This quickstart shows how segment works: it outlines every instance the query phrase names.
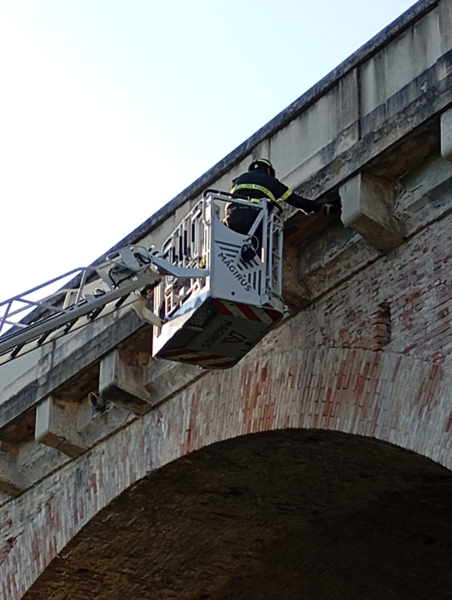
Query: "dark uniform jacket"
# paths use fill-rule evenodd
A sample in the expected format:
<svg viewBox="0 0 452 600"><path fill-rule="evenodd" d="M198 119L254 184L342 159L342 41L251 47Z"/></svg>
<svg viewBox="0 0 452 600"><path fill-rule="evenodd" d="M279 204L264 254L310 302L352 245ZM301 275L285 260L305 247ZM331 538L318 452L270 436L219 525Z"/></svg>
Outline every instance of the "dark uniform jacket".
<svg viewBox="0 0 452 600"><path fill-rule="evenodd" d="M309 200L296 194L276 178L268 174L262 168L242 174L233 181L233 187L230 192L254 199L268 198L275 202L279 200L287 203L308 213L313 212L319 212L322 208L318 202Z"/></svg>

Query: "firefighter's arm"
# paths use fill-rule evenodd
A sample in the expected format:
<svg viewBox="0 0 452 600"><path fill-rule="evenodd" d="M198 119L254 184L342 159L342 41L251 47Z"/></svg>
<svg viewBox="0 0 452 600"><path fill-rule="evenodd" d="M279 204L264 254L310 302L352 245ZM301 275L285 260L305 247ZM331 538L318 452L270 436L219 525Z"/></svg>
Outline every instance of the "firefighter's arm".
<svg viewBox="0 0 452 600"><path fill-rule="evenodd" d="M322 211L322 206L318 202L310 200L299 195L295 193L291 190L287 189L285 193L280 196L281 201L286 202L290 205L302 210L308 213L314 212L316 213Z"/></svg>

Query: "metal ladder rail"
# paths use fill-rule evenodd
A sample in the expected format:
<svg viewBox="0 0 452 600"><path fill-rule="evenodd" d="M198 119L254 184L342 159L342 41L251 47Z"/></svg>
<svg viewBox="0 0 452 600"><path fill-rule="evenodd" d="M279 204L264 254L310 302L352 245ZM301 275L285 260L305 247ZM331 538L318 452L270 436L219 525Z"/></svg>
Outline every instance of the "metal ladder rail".
<svg viewBox="0 0 452 600"><path fill-rule="evenodd" d="M203 247L209 238L208 231L209 224L204 219L205 212L203 199L196 205L167 239L162 247L161 256L175 266L185 268L202 268L206 265L201 265L203 255L208 256L208 249ZM183 303L188 297L205 286L205 279L197 277L186 280L184 287L178 287L179 282L174 278L169 278L162 281L154 293L154 310L164 319L171 316Z"/></svg>
<svg viewBox="0 0 452 600"><path fill-rule="evenodd" d="M93 321L100 316L103 317L113 312L119 308L118 304L112 302L109 308L105 303L101 308L107 308L93 316L85 315L73 318L72 320L62 322L55 322L55 318L49 318L32 324L27 330L27 341L22 341L12 336L5 339L5 347L7 341L9 348L4 349L3 343L0 343L0 366L10 360L41 347L45 344L56 340L70 333L75 332ZM97 310L90 305L90 312ZM120 305L128 305L124 301Z"/></svg>
<svg viewBox="0 0 452 600"><path fill-rule="evenodd" d="M133 293L155 279L155 274L150 272L149 277L141 277L139 281L133 280L117 289L108 291L104 295L98 296L88 294L76 304L70 306L64 309L53 307L56 314L51 315L30 324L15 324L16 329L12 333L7 333L0 337L0 365L43 345L80 329L99 317L103 317L138 300L140 296ZM36 301L34 306L41 307L40 301ZM66 292L73 294L74 288Z"/></svg>
<svg viewBox="0 0 452 600"><path fill-rule="evenodd" d="M113 252L104 263L94 267L78 268L35 287L0 304L0 346L1 364L42 345L80 328L95 319L106 314L117 309L129 303L136 302L135 307L143 320L158 321L143 303L144 298L132 293L139 289L145 289L150 284L155 285L161 278L159 269L165 271L165 266L151 255L145 248L131 246ZM69 289L62 288L49 294L49 289L64 282L69 278L73 280L75 275L78 283ZM38 309L42 312L30 322L16 322L17 317L27 315L31 309ZM92 293L92 287L100 284L104 288ZM94 274L96 282L87 282ZM160 266L152 265L154 259ZM177 274L178 269L172 271Z"/></svg>
<svg viewBox="0 0 452 600"><path fill-rule="evenodd" d="M271 213L269 221L268 232L268 255L267 270L268 292L277 296L280 297L282 292L282 225L279 218L273 213Z"/></svg>
<svg viewBox="0 0 452 600"><path fill-rule="evenodd" d="M42 290L58 284L58 282L74 277L83 273L84 268L78 268L72 270L45 283L38 285L24 293L20 294L0 303L0 338L9 327L26 327L26 324L17 323L12 317L16 317L21 314L24 318L33 308L43 308L47 310L52 310L56 312L62 312L58 308L48 303L58 297L62 297L66 290L60 290L54 293L46 293L43 298L36 300L31 300L28 296L35 294ZM18 309L13 307L19 305Z"/></svg>
<svg viewBox="0 0 452 600"><path fill-rule="evenodd" d="M273 239L277 238L274 244L275 249L273 257L274 271L274 292L280 298L282 294L283 256L283 224L279 218L275 214L273 224L274 230Z"/></svg>

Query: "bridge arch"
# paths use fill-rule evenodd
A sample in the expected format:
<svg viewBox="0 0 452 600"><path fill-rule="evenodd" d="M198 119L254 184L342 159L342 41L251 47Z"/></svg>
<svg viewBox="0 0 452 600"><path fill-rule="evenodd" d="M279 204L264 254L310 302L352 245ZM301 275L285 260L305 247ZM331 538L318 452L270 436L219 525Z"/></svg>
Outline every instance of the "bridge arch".
<svg viewBox="0 0 452 600"><path fill-rule="evenodd" d="M293 444L313 449L324 438L330 458L336 445L356 446L356 454L386 456L376 472L392 471L391 455L396 465L408 455L413 461L408 479L412 484L404 498L416 497L415 491L433 489L433 496L419 497L419 506L438 505L447 513L442 493L450 493L449 472L433 462L450 467L450 409L447 390L450 386L450 373L446 367L424 362L408 356L357 349L334 348L313 350L275 352L265 347L231 371L209 373L184 391L105 441L25 494L10 508L6 504L3 522L7 523L0 550L5 556L0 580L6 597L23 597L28 590L27 599L49 598L51 590L57 590L67 562L88 531L90 535L107 519L114 526L113 506L124 506L127 515L127 497L158 483L185 467L189 478L191 466L221 451L226 462L232 448L255 443L249 440L265 439L262 469L272 460L267 448L294 448ZM14 579L15 568L27 560L31 569L18 585ZM426 517L425 526L419 533L426 543L418 551L427 551L429 530L433 521ZM244 497L239 486L230 484L231 496ZM84 577L85 593L90 585L89 567ZM71 598L70 593L59 590L55 598ZM333 469L326 485L333 485L336 476ZM284 469L279 469L283 482L289 477ZM346 480L351 474L343 473L338 481ZM322 563L317 573L329 568ZM109 557L114 561L114 544ZM101 570L109 571L109 567L102 563ZM363 471L372 472L376 470L368 466ZM390 492L398 492L395 483ZM180 507L175 513L184 514Z"/></svg>
<svg viewBox="0 0 452 600"><path fill-rule="evenodd" d="M358 436L318 430L312 431L288 429L242 436L214 444L179 459L149 475L124 492L85 526L53 561L26 595L26 600L85 598L110 599L125 593L131 600L146 598L248 599L349 598L420 598L433 597L444 598L450 593L449 551L452 538L452 508L449 501L452 490L452 474L428 459L385 443Z"/></svg>

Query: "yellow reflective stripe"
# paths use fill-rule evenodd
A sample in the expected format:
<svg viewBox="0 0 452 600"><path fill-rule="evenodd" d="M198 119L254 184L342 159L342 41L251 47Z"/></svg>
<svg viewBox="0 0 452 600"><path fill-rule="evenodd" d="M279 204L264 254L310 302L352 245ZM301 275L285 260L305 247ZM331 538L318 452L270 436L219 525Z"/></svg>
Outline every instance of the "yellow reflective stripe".
<svg viewBox="0 0 452 600"><path fill-rule="evenodd" d="M276 202L276 199L274 195L271 191L264 187L259 185L250 183L245 183L247 184L240 184L236 185L233 189L233 193L241 189L245 190L246 189L251 190L249 189L260 191L273 201ZM259 200L257 199L251 199L252 202L259 202Z"/></svg>
<svg viewBox="0 0 452 600"><path fill-rule="evenodd" d="M253 162L261 162L268 165L271 169L272 167L272 165L270 161L266 159L260 158L259 159L255 159L257 160Z"/></svg>
<svg viewBox="0 0 452 600"><path fill-rule="evenodd" d="M281 201L284 201L293 194L293 191L289 189L280 197Z"/></svg>

